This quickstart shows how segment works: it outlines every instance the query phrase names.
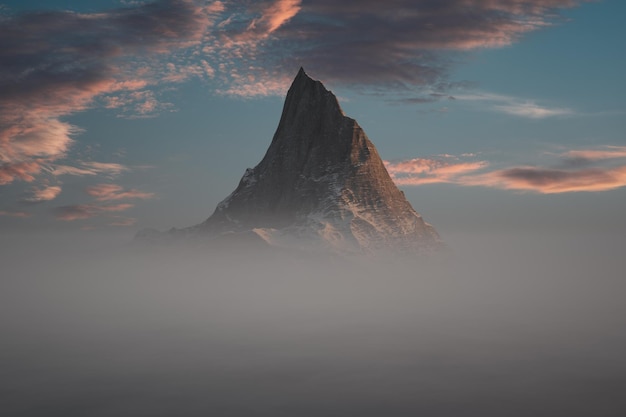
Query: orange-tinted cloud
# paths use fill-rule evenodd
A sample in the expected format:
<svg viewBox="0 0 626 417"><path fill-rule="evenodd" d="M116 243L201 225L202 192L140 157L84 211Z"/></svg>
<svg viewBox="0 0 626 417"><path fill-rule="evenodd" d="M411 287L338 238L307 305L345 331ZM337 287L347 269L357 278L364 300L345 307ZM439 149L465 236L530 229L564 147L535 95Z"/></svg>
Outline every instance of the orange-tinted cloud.
<svg viewBox="0 0 626 417"><path fill-rule="evenodd" d="M34 188L30 190L30 195L23 200L25 202L32 203L36 203L53 200L61 193L62 189L60 186L47 186L40 188Z"/></svg>
<svg viewBox="0 0 626 417"><path fill-rule="evenodd" d="M86 193L94 198L94 202L86 204L78 204L62 206L55 209L55 215L58 220L66 221L70 221L94 218L100 216L106 215L113 212L122 212L134 207L134 204L124 203L111 204L110 202L132 199L149 199L154 197L154 193L141 192L135 189L124 189L122 186L114 184L98 184L86 188ZM119 220L114 222L116 226L131 225L125 216ZM117 216L114 218L121 218Z"/></svg>
<svg viewBox="0 0 626 417"><path fill-rule="evenodd" d="M447 183L462 186L476 186L550 194L573 192L595 192L612 190L626 186L626 147L606 146L598 149L573 150L561 154L560 159L554 160L556 167L522 166L489 170L489 164L484 161L465 161L448 155L437 158L416 158L411 160L391 162L384 162L394 182L399 185L417 186L426 184ZM585 164L572 164L570 158L587 158ZM588 166L595 161L595 166Z"/></svg>
<svg viewBox="0 0 626 417"><path fill-rule="evenodd" d="M0 185L11 183L16 179L19 179L27 182L31 182L35 179L34 175L38 174L42 169L41 165L35 161L25 161L27 162L6 163L0 165Z"/></svg>
<svg viewBox="0 0 626 417"><path fill-rule="evenodd" d="M154 193L141 192L141 191L133 189L126 190L121 186L114 184L99 184L97 185L91 186L86 189L87 194L93 197L98 201L114 201L124 199L149 199L154 197Z"/></svg>
<svg viewBox="0 0 626 417"><path fill-rule="evenodd" d="M450 156L444 156L444 157L432 159L426 158L417 158L409 160L392 162L384 161L386 167L390 175L396 184L401 185L418 185L438 183L454 183L460 176L480 170L487 167L488 163L484 161L474 161L464 162Z"/></svg>
<svg viewBox="0 0 626 417"><path fill-rule="evenodd" d="M296 15L301 9L301 0L276 0L263 9L261 17L252 21L249 26L249 29L256 28L260 28L265 34L270 34L276 30Z"/></svg>
<svg viewBox="0 0 626 417"><path fill-rule="evenodd" d="M107 205L93 205L89 204L77 205L71 205L59 207L55 209L56 219L64 221L72 221L92 218L108 212L122 212L134 207L134 205L132 204L123 203L125 204Z"/></svg>
<svg viewBox="0 0 626 417"><path fill-rule="evenodd" d="M571 160L581 160L594 161L612 159L626 158L626 146L605 146L598 149L593 149L571 150L564 153L561 155L564 157Z"/></svg>
<svg viewBox="0 0 626 417"><path fill-rule="evenodd" d="M458 183L462 185L483 186L513 190L530 191L545 194L550 194L572 192L595 192L612 190L626 186L626 166L572 170L532 167L516 167L508 169L495 171L472 177L459 178Z"/></svg>
<svg viewBox="0 0 626 417"><path fill-rule="evenodd" d="M64 165L53 165L49 171L56 176L68 175L79 176L90 176L102 174L114 177L130 170L130 168L121 164L115 163L106 163L91 161L89 162L78 162L79 167Z"/></svg>

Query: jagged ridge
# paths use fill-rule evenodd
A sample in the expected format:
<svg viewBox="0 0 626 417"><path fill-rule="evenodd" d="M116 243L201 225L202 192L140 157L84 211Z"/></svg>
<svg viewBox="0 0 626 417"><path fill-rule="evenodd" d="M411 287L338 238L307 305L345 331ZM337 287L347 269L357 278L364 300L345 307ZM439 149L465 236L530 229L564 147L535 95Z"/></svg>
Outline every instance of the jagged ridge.
<svg viewBox="0 0 626 417"><path fill-rule="evenodd" d="M357 122L344 114L335 96L318 81L311 79L301 67L287 94L280 122L265 156L255 168L247 169L236 190L219 204L211 217L193 229L202 233L221 233L233 231L254 230L268 241L277 236L293 235L321 240L332 247L354 251L388 250L408 252L440 246L439 237L433 228L423 221L393 182L375 148Z"/></svg>

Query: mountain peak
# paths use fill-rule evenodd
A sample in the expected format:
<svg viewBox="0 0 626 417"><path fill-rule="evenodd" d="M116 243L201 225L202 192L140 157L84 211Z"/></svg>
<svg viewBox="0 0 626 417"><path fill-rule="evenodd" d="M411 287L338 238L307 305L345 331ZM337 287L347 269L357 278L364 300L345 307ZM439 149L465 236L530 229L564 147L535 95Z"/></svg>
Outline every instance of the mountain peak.
<svg viewBox="0 0 626 417"><path fill-rule="evenodd" d="M305 82L309 81L315 82L306 72L302 66L299 69L299 70L294 79L293 84L296 84L300 82Z"/></svg>
<svg viewBox="0 0 626 417"><path fill-rule="evenodd" d="M439 236L434 229L423 220L392 181L375 147L357 122L343 113L335 95L320 82L310 78L301 67L287 94L279 124L267 152L257 166L246 170L236 189L218 205L213 214L202 224L189 228L170 232L169 236L214 236L251 235L274 246L316 248L344 253L374 253L383 252L412 254L441 247Z"/></svg>
<svg viewBox="0 0 626 417"><path fill-rule="evenodd" d="M331 246L349 247L354 251L369 251L382 248L412 252L424 247L437 247L440 239L434 229L423 221L392 181L375 147L355 120L345 116L334 94L320 82L310 78L301 67L287 94L279 124L265 156L256 167L247 169L235 191L218 205L212 216L201 225L200 229L219 233L235 230L265 230L264 237L277 234L266 230L280 230L279 234L310 234Z"/></svg>
<svg viewBox="0 0 626 417"><path fill-rule="evenodd" d="M298 74L297 72L296 78L303 76L310 78L306 73L306 72L302 66L299 69Z"/></svg>
<svg viewBox="0 0 626 417"><path fill-rule="evenodd" d="M343 117L344 115L336 97L331 91L327 90L321 82L313 79L307 75L302 66L298 72L288 91L284 106L283 113L279 127L283 124L284 118L291 119L304 119L309 118L315 114L324 114L327 116L334 115L338 117ZM306 120L294 120L294 123L306 122Z"/></svg>

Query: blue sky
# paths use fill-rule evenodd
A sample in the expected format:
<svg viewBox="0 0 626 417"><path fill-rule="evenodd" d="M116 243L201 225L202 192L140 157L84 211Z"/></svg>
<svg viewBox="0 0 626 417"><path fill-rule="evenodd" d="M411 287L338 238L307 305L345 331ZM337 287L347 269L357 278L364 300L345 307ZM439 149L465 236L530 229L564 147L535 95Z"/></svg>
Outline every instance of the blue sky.
<svg viewBox="0 0 626 417"><path fill-rule="evenodd" d="M625 3L615 0L600 1L534 0L493 2L450 0L439 2L398 0L394 2L317 0L223 1L162 0L150 2L101 0L97 1L0 1L0 110L0 228L6 231L51 230L122 230L131 232L143 227L182 227L202 222L237 184L242 173L261 159L277 125L285 92L300 65L337 94L346 113L357 119L388 164L389 171L415 207L430 222L445 232L457 230L515 230L533 228L625 230L621 219L626 203L626 132L624 25Z"/></svg>

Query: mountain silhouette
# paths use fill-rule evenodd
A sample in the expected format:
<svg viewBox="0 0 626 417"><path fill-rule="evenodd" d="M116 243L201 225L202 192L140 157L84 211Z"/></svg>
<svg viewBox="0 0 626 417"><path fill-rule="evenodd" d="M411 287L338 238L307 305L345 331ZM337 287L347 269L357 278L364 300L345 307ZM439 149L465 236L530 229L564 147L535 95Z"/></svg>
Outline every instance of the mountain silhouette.
<svg viewBox="0 0 626 417"><path fill-rule="evenodd" d="M237 235L258 237L272 246L328 250L349 253L372 253L383 252L407 254L433 250L442 246L439 235L414 209L391 179L375 147L355 120L345 115L333 93L326 89L321 82L311 79L301 67L287 94L280 122L265 156L257 166L247 169L236 189L218 205L213 214L203 223L189 228L170 230L170 235L219 237ZM148 238L155 234L144 230L139 237Z"/></svg>

